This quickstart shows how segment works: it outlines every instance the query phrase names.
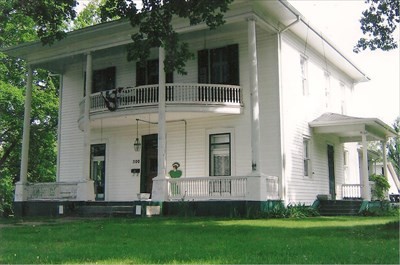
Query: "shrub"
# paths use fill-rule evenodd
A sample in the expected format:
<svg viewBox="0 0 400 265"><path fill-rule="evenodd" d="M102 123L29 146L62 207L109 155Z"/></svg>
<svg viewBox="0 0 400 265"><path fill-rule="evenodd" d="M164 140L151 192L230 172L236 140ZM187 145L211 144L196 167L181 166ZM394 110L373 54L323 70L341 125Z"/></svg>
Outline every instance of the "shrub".
<svg viewBox="0 0 400 265"><path fill-rule="evenodd" d="M13 210L12 206L13 202L14 188L13 181L11 177L0 177L0 216L7 217L12 214L13 214Z"/></svg>
<svg viewBox="0 0 400 265"><path fill-rule="evenodd" d="M374 193L371 195L379 200L385 200L386 192L389 190L390 186L390 185L387 180L383 175L373 174L371 176L370 174L369 180L374 182L375 184L375 186L372 192Z"/></svg>
<svg viewBox="0 0 400 265"><path fill-rule="evenodd" d="M269 211L267 217L272 218L302 218L319 216L319 215L318 211L314 208L310 206L308 206L304 204L298 203L300 204L289 204L286 208L283 204L279 204L275 205L271 211Z"/></svg>
<svg viewBox="0 0 400 265"><path fill-rule="evenodd" d="M374 201L372 202L368 202L365 207L360 211L360 215L367 216L399 216L400 218L400 210L398 206L393 205L388 201Z"/></svg>

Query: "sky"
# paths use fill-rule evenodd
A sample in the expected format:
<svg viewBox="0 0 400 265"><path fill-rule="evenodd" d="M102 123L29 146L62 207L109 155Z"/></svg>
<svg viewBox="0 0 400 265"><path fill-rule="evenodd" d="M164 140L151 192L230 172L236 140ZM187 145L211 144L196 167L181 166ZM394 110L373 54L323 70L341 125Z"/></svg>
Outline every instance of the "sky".
<svg viewBox="0 0 400 265"><path fill-rule="evenodd" d="M352 52L353 48L362 34L359 21L362 13L367 7L363 0L336 0L332 1L328 0L294 0L289 1L312 25L316 25L333 43L371 79L371 81L358 84L355 86L356 106L354 108L359 110L351 114L355 116L380 119L389 125L392 125L397 117L400 116L400 71L399 67L400 57L400 53L399 49L386 52L378 50L374 51L367 50L357 54ZM399 40L399 29L395 35Z"/></svg>
<svg viewBox="0 0 400 265"><path fill-rule="evenodd" d="M399 49L385 52L379 50L373 51L366 50L358 54L353 53L353 48L357 41L362 35L359 21L361 17L361 12L368 7L363 0L288 0L312 25L316 25L319 30L338 47L343 54L358 66L372 81L357 84L355 87L355 105L353 109L357 111L350 113L355 116L380 119L391 126L395 120L400 114L400 66L399 68L400 56ZM81 0L82 6L90 1L85 0ZM399 29L396 34L398 40L399 38ZM140 3L140 0L134 0Z"/></svg>

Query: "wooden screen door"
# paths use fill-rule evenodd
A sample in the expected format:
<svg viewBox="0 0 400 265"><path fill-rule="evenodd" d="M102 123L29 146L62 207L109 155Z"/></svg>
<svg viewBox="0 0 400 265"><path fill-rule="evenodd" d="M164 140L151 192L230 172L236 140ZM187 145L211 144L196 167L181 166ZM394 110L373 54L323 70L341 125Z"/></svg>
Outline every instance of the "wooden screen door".
<svg viewBox="0 0 400 265"><path fill-rule="evenodd" d="M141 178L140 193L152 193L153 178L157 176L158 170L158 134L153 134L151 135L146 135L142 137L142 153L141 174Z"/></svg>
<svg viewBox="0 0 400 265"><path fill-rule="evenodd" d="M329 192L331 196L331 199L334 200L336 199L335 177L334 156L334 147L333 145L329 145L327 146L328 160L328 165L329 183Z"/></svg>

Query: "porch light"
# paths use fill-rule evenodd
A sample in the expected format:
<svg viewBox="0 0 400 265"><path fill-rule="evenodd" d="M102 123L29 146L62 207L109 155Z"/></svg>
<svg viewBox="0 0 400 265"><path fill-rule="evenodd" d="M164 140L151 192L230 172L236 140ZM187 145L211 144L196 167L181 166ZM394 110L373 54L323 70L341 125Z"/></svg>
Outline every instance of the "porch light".
<svg viewBox="0 0 400 265"><path fill-rule="evenodd" d="M138 137L138 123L139 119L136 119L137 123L137 127L136 125L137 131L137 136L134 143L134 150L136 151L140 151L141 144Z"/></svg>

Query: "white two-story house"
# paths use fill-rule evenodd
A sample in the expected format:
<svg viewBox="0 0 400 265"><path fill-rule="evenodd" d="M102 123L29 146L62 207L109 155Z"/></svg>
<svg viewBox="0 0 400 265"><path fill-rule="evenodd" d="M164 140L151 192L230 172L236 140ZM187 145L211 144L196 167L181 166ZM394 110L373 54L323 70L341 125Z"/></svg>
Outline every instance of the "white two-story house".
<svg viewBox="0 0 400 265"><path fill-rule="evenodd" d="M348 197L371 199L368 176L367 141L378 140L384 144L396 132L379 119L351 117L353 92L356 83L368 81L368 77L314 27L308 24L301 14L286 1L242 1L236 0L225 15L226 24L215 30L209 30L206 25L190 26L188 21L175 19L173 26L194 53L195 58L187 62L187 75L165 74L163 70L164 49L154 47L146 65L127 60L127 47L131 42L131 36L136 30L125 20L109 22L68 33L67 37L51 46L43 46L40 42L28 43L2 50L8 55L26 60L29 66L28 77L32 76L33 68L44 68L61 77L60 95L57 179L56 183L28 184L27 171L29 143L29 122L25 123L21 167L21 178L16 187L15 202L20 204L45 201L66 202L104 201L109 202L133 202L148 194L151 201L163 202L186 201L242 201L263 202L271 200L311 204L320 193L331 199L342 199ZM169 172L176 161L183 174L178 178L171 178ZM26 88L26 117L29 121L31 81Z"/></svg>

